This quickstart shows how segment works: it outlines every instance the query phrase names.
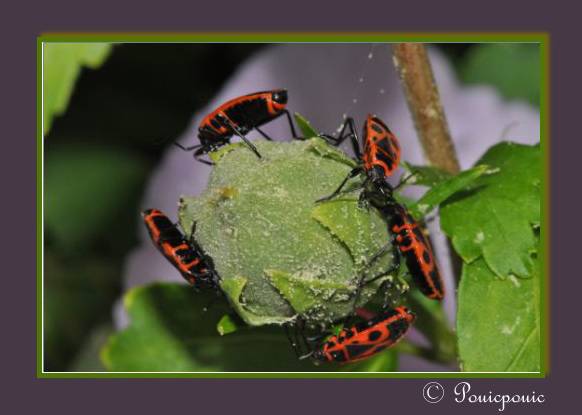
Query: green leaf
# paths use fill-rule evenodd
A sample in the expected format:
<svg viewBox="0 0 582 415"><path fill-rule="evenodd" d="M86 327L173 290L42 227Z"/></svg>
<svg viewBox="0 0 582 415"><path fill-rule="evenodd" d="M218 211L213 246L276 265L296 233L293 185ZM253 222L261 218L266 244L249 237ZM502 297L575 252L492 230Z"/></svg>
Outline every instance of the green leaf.
<svg viewBox="0 0 582 415"><path fill-rule="evenodd" d="M108 338L114 331L112 327L108 324L105 324L95 327L86 338L84 343L78 352L68 369L75 372L102 372L106 370L99 356L101 350L105 344Z"/></svg>
<svg viewBox="0 0 582 415"><path fill-rule="evenodd" d="M357 199L343 197L317 204L314 208L311 216L320 223L345 244L354 260L354 262L360 266L367 264L370 258L370 247L373 247L372 253L378 252L390 239L387 232L387 227L385 221L378 215L376 210L368 210L359 208ZM382 235L381 239L377 238L377 235Z"/></svg>
<svg viewBox="0 0 582 415"><path fill-rule="evenodd" d="M458 342L462 371L528 371L535 372L540 370L540 309L539 274L536 260L532 279L520 279L513 277L502 280L495 278L493 273L482 258L464 266L463 273L459 288L457 321Z"/></svg>
<svg viewBox="0 0 582 415"><path fill-rule="evenodd" d="M95 69L100 66L109 54L112 45L103 43L44 43L43 75L44 73L43 92L44 135L49 132L54 117L63 113L66 109L74 88L75 82L83 66Z"/></svg>
<svg viewBox="0 0 582 415"><path fill-rule="evenodd" d="M329 370L329 367L317 367L307 360L298 361L281 327L246 328L222 337L216 330L216 324L229 309L225 302L214 301L208 311L204 311L205 307L216 294L211 292L205 293L196 293L188 286L176 284L155 284L134 289L127 294L124 301L131 322L127 328L111 337L101 353L102 360L108 369L112 371L259 371L306 371Z"/></svg>
<svg viewBox="0 0 582 415"><path fill-rule="evenodd" d="M219 161L224 155L233 150L240 147L243 148L247 148L245 143L241 142L235 142L237 143L232 143L228 145L219 147L218 149L209 153L208 155L211 161L215 163Z"/></svg>
<svg viewBox="0 0 582 415"><path fill-rule="evenodd" d="M128 202L132 206L137 202L146 168L144 161L135 155L113 148L103 148L79 145L70 145L65 147L54 148L46 155L45 170L45 188L44 207L45 229L49 232L51 240L67 251L88 248L86 242L105 232L111 232L112 225L124 224L138 215L127 210Z"/></svg>
<svg viewBox="0 0 582 415"><path fill-rule="evenodd" d="M432 187L446 180L450 179L453 175L436 167L428 166L421 166L413 165L404 161L400 164L409 174L414 176L406 183L413 185Z"/></svg>
<svg viewBox="0 0 582 415"><path fill-rule="evenodd" d="M322 157L342 163L351 167L355 167L357 165L356 161L351 158L345 153L339 150L336 147L329 145L324 139L317 137L307 140L307 145L305 149L314 153Z"/></svg>
<svg viewBox="0 0 582 415"><path fill-rule="evenodd" d="M515 43L513 44L489 44L479 45L471 49L460 68L460 74L464 82L475 84L488 84L497 88L501 94L507 98L519 98L524 99L537 106L540 104L540 83L541 75L540 52L539 44L533 43Z"/></svg>
<svg viewBox="0 0 582 415"><path fill-rule="evenodd" d="M441 302L429 299L417 290L411 290L408 300L409 307L416 315L414 327L424 335L431 344L431 360L438 361L449 364L455 360L456 356L456 337L451 328Z"/></svg>
<svg viewBox="0 0 582 415"><path fill-rule="evenodd" d="M470 185L478 178L482 175L490 171L489 166L481 165L465 171L439 182L429 189L419 200L409 207L410 210L414 217L421 218L426 215L432 210L458 192L465 189Z"/></svg>
<svg viewBox="0 0 582 415"><path fill-rule="evenodd" d="M531 276L533 262L529 255L536 250L536 238L531 225L540 221L540 199L541 157L539 145L532 146L503 142L489 149L477 164L485 164L499 171L495 175L481 175L467 191L457 194L442 205L440 210L442 230L451 238L455 249L465 262L471 262L482 256L487 264L497 276L504 278L511 274L521 277Z"/></svg>
<svg viewBox="0 0 582 415"><path fill-rule="evenodd" d="M233 317L229 314L225 314L219 321L217 325L217 332L222 336L233 333L239 329L238 325Z"/></svg>
<svg viewBox="0 0 582 415"><path fill-rule="evenodd" d="M356 289L355 285L347 288L345 284L332 281L315 278L306 278L302 275L298 276L275 270L266 270L266 274L270 277L272 283L289 303L295 312L302 315L315 315L323 313L329 316L334 320L343 316L337 314L338 306L349 311L353 306L353 295ZM365 298L371 290L367 290L360 298ZM376 285L373 289L377 289ZM332 307L328 307L331 303Z"/></svg>
<svg viewBox="0 0 582 415"><path fill-rule="evenodd" d="M103 321L103 317L110 315L113 301L117 298L119 290L119 265L114 258L105 259L86 252L80 256L69 255L65 256L57 255L53 247L47 246L44 251L44 333L44 359L45 369L51 371L61 371L69 369L73 359L77 356L80 347L95 326Z"/></svg>
<svg viewBox="0 0 582 415"><path fill-rule="evenodd" d="M243 291L246 287L248 282L247 278L240 276L236 276L228 279L223 279L220 284L222 290L228 297L234 309L238 314L247 324L256 326L270 324L282 324L290 321L290 317L275 316L267 314L257 314L249 307L243 296Z"/></svg>
<svg viewBox="0 0 582 415"><path fill-rule="evenodd" d="M296 121L302 133L305 138L310 138L319 136L319 134L312 126L309 121L300 114L296 112L294 115Z"/></svg>

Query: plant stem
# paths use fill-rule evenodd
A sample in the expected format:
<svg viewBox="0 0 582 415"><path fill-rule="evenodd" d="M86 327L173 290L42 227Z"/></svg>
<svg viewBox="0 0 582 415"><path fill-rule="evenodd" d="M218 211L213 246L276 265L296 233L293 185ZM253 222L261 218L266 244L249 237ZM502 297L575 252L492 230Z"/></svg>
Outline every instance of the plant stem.
<svg viewBox="0 0 582 415"><path fill-rule="evenodd" d="M428 56L424 44L414 43L401 43L393 45L393 56L394 64L401 80L405 93L426 158L434 166L453 174L459 173L460 168L451 138Z"/></svg>
<svg viewBox="0 0 582 415"><path fill-rule="evenodd" d="M428 359L442 363L449 364L455 363L457 359L456 346L456 338L455 334L450 327L441 303L427 298L419 292L415 290L408 298L408 304L417 316L415 326L427 339L431 344L431 348L427 349L423 348L422 354L418 355Z"/></svg>
<svg viewBox="0 0 582 415"><path fill-rule="evenodd" d="M419 43L400 43L393 46L393 61L402 83L407 100L425 156L432 165L453 174L457 174L461 170L451 137L430 62L424 45ZM457 285L460 279L462 264L460 257L456 254L450 241L448 243L454 275Z"/></svg>

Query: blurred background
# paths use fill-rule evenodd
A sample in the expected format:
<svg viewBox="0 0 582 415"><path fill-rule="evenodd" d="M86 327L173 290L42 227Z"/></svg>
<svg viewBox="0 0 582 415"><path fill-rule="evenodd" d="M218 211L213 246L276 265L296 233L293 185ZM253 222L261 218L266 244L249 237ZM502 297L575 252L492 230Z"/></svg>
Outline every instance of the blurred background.
<svg viewBox="0 0 582 415"><path fill-rule="evenodd" d="M54 100L54 116L45 131L45 371L82 371L105 370L98 358L99 349L113 329L112 308L123 293L123 278L125 258L137 243L140 204L149 178L160 162L165 150L191 126L193 115L210 101L244 62L269 46L260 44L122 44L92 52L88 57L56 55L51 73L45 71L45 82L71 83L70 91ZM539 107L540 64L538 46L534 44L444 44L435 46L450 64L459 82L468 85L486 85L494 89L505 99ZM83 64L77 72L71 73L58 63L77 58ZM45 87L45 112L50 109L46 102L52 100ZM47 53L45 63L50 61Z"/></svg>

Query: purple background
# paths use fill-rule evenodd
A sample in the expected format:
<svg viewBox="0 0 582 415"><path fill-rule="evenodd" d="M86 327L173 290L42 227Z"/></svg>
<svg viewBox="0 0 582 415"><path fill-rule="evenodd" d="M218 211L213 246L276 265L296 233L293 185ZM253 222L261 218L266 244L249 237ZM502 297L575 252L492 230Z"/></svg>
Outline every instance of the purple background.
<svg viewBox="0 0 582 415"><path fill-rule="evenodd" d="M473 380L473 388L516 393L534 391L548 395L547 404L505 409L513 413L569 412L578 402L576 367L580 342L578 312L575 306L582 290L579 274L579 256L575 251L579 244L579 204L570 189L579 189L577 169L582 148L579 138L579 76L581 68L574 28L579 26L579 12L573 8L551 9L547 2L542 9L531 3L526 6L505 1L471 2L465 14L461 8L448 10L444 1L429 3L421 9L418 3L386 3L358 2L357 9L319 5L314 2L284 2L262 6L250 0L228 7L223 3L188 3L189 10L166 3L143 1L133 6L105 0L87 5L57 0L32 6L23 2L10 4L11 10L2 10L0 30L5 40L1 81L5 156L0 166L3 189L18 203L13 216L5 222L4 252L11 253L6 261L0 310L5 327L2 344L3 382L2 406L7 413L30 413L34 412L95 414L112 413L161 413L178 410L196 413L208 411L221 413L250 408L256 413L359 413L370 410L379 413L402 412L459 413L467 407L453 404L449 398L431 407L420 396L426 380L268 380L40 380L35 378L36 334L35 263L31 259L35 244L36 49L35 37L45 31L233 31L242 30L331 31L474 30L550 30L552 37L552 123L551 127L552 207L551 368L547 378L538 380ZM496 407L475 408L477 413L497 413ZM442 380L447 391L455 382Z"/></svg>

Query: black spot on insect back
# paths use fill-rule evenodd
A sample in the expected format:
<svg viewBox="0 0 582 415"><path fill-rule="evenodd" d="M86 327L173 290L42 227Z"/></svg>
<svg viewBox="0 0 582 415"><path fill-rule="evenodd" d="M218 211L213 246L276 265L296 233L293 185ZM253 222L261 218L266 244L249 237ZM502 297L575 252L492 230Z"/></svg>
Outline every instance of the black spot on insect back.
<svg viewBox="0 0 582 415"><path fill-rule="evenodd" d="M331 355L335 362L345 362L346 360L345 354L344 354L342 350L339 350L331 352Z"/></svg>
<svg viewBox="0 0 582 415"><path fill-rule="evenodd" d="M415 237L418 241L423 243L426 241L426 237L425 236L419 228L418 226L417 226L413 228L413 232Z"/></svg>
<svg viewBox="0 0 582 415"><path fill-rule="evenodd" d="M153 218L153 222L157 229L161 232L174 228L174 224L171 222L167 216L154 216Z"/></svg>
<svg viewBox="0 0 582 415"><path fill-rule="evenodd" d="M346 345L346 349L351 358L354 358L373 348L374 346L375 345L363 344L352 344L350 345Z"/></svg>
<svg viewBox="0 0 582 415"><path fill-rule="evenodd" d="M409 323L404 319L400 319L393 322L387 325L387 327L390 332L390 340L394 342L398 340L405 334L409 327Z"/></svg>
<svg viewBox="0 0 582 415"><path fill-rule="evenodd" d="M191 251L188 249L180 249L175 252L175 254L178 256L185 262L186 262L185 259L189 254Z"/></svg>
<svg viewBox="0 0 582 415"><path fill-rule="evenodd" d="M384 133L384 130L379 126L375 123L371 123L371 127L376 133L380 134Z"/></svg>
<svg viewBox="0 0 582 415"><path fill-rule="evenodd" d="M374 342L375 341L381 337L381 332L377 330L375 330L368 334L368 340L372 342Z"/></svg>
<svg viewBox="0 0 582 415"><path fill-rule="evenodd" d="M443 289L441 280L440 276L438 272L435 267L430 273L430 276L435 288L439 293L443 293Z"/></svg>
<svg viewBox="0 0 582 415"><path fill-rule="evenodd" d="M426 264L431 264L432 262L432 257L426 248L425 250L424 248L422 255L423 255L423 259Z"/></svg>

